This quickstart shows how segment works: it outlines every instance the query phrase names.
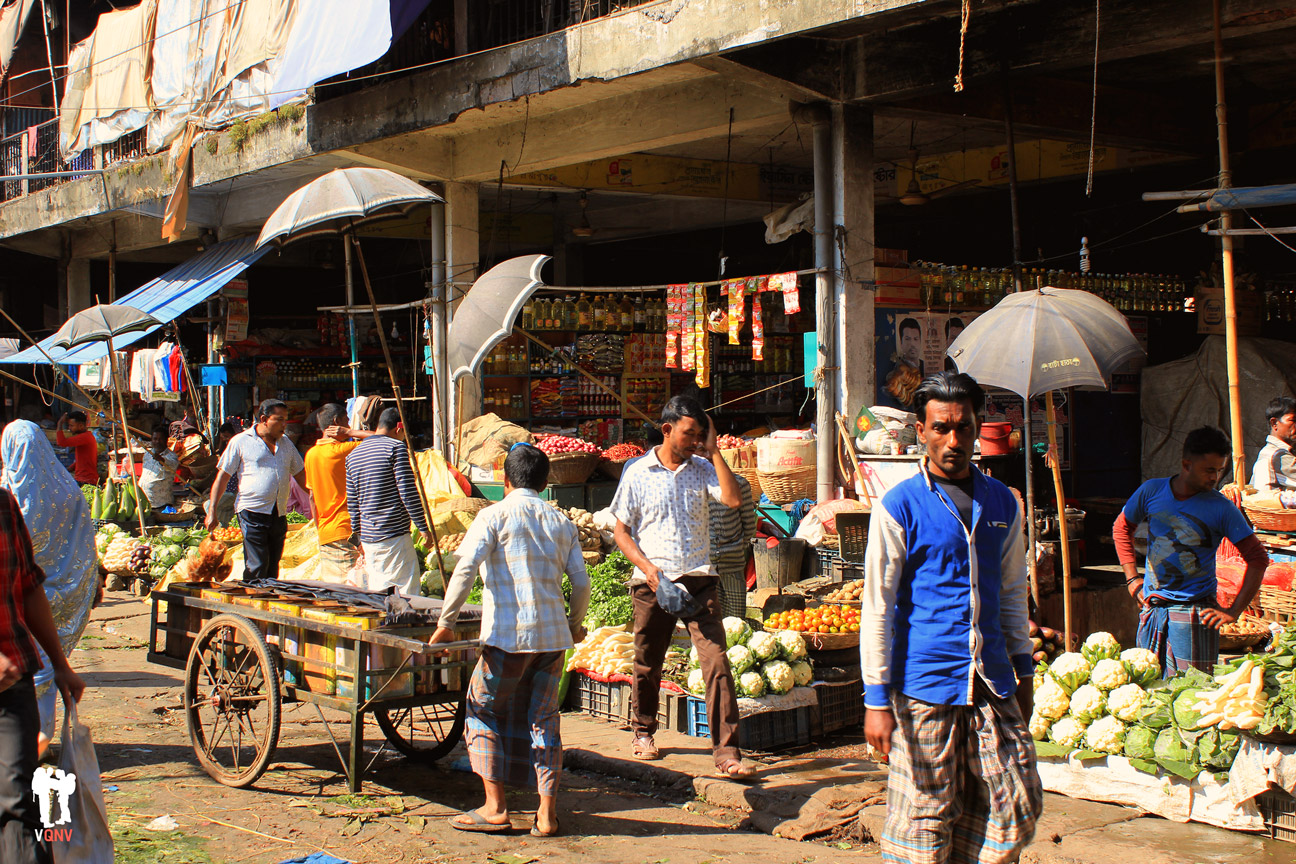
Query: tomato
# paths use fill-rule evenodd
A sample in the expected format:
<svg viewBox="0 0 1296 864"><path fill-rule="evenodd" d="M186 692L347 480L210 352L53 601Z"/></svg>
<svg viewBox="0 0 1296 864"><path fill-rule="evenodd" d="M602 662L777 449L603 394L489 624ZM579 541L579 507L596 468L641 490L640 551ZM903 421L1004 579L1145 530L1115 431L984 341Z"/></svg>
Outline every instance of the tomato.
<svg viewBox="0 0 1296 864"><path fill-rule="evenodd" d="M857 633L860 631L860 625L857 623L851 623L848 628L850 632Z"/></svg>

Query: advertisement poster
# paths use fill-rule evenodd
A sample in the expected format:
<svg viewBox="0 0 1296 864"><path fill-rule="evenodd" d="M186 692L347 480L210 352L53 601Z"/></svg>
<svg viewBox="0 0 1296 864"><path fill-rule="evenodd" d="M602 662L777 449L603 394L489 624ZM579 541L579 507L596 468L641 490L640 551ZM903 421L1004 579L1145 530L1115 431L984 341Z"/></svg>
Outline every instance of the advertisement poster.
<svg viewBox="0 0 1296 864"><path fill-rule="evenodd" d="M247 338L249 318L248 283L242 279L230 280L222 292L227 302L227 311L225 341L231 343L243 341Z"/></svg>
<svg viewBox="0 0 1296 864"><path fill-rule="evenodd" d="M927 374L944 368L955 370L955 365L945 355L948 346L979 313L950 313L897 310L878 310L876 325L877 343L876 347L878 391L876 404L911 411L913 394Z"/></svg>

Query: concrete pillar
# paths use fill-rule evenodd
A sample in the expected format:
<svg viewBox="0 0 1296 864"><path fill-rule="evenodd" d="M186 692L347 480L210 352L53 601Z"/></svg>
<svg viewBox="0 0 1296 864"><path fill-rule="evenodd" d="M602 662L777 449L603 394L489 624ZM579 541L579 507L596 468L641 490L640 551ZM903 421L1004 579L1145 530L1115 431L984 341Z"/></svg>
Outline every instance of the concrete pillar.
<svg viewBox="0 0 1296 864"><path fill-rule="evenodd" d="M478 183L445 182L444 187L447 275L451 300L448 326L453 322L454 308L479 274L480 214ZM452 422L470 419L480 414L481 380L461 378L457 387L456 416Z"/></svg>
<svg viewBox="0 0 1296 864"><path fill-rule="evenodd" d="M92 302L90 271L90 260L86 258L75 258L67 260L65 281L66 293L66 310L68 316L91 306Z"/></svg>
<svg viewBox="0 0 1296 864"><path fill-rule="evenodd" d="M874 288L874 224L873 111L867 106L836 104L833 108L832 138L834 181L833 221L839 238L834 242L834 257L838 362L840 374L836 409L848 417L848 426L861 405L872 405L875 399L876 382Z"/></svg>

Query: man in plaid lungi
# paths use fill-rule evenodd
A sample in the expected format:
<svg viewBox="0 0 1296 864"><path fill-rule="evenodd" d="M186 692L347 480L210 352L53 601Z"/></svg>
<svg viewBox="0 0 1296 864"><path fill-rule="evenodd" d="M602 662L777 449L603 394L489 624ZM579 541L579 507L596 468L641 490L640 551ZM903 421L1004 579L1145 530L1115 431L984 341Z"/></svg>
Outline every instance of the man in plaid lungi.
<svg viewBox="0 0 1296 864"><path fill-rule="evenodd" d="M907 864L1003 864L1016 861L1033 834L1042 806L1042 791L1026 719L1031 713L1033 664L1027 612L1027 580L1021 512L1010 490L970 465L985 395L970 376L943 371L926 378L914 397L918 436L927 449L920 474L893 487L873 508L868 541L860 645L866 704L865 734L870 744L889 758L888 809L880 845L884 859Z"/></svg>
<svg viewBox="0 0 1296 864"><path fill-rule="evenodd" d="M454 641L454 625L480 568L483 582L484 608L480 639L483 650L468 687L466 740L473 771L482 778L486 796L485 806L453 816L449 823L457 830L493 833L511 830L505 785L536 786L541 801L530 834L548 838L560 833L556 804L562 766L558 695L565 651L584 635L581 626L590 601L590 588L576 527L566 516L539 498L549 475L549 456L529 444L515 444L505 460L505 500L478 513L463 540L433 643ZM561 585L564 570L573 586L569 614Z"/></svg>

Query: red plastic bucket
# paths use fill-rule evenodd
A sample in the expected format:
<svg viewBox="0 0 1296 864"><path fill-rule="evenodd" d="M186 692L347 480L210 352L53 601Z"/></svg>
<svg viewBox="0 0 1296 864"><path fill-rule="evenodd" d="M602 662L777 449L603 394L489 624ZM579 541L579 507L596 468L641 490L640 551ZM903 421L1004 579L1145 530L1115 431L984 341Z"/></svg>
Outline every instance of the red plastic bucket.
<svg viewBox="0 0 1296 864"><path fill-rule="evenodd" d="M986 455L1002 455L1012 452L1010 437L1012 430L1012 424L1005 422L982 423L980 435L981 454Z"/></svg>

